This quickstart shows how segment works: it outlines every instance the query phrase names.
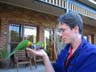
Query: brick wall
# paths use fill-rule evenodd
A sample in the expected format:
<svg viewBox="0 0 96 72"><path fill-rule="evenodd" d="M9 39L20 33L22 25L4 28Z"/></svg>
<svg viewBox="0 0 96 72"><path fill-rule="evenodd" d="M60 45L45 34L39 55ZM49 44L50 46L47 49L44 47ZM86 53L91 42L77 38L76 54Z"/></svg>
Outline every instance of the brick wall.
<svg viewBox="0 0 96 72"><path fill-rule="evenodd" d="M1 29L0 33L1 31L0 35L1 33L0 38L0 48L6 48L8 43L8 24L5 23L7 23L6 18L1 18Z"/></svg>
<svg viewBox="0 0 96 72"><path fill-rule="evenodd" d="M0 3L0 16L6 18L7 18L8 22L11 23L13 22L14 24L14 22L24 24L31 24L40 25L41 27L41 25L45 27L55 27L56 25L56 18L57 20L56 16L51 15L47 14L34 11L22 8L13 6Z"/></svg>

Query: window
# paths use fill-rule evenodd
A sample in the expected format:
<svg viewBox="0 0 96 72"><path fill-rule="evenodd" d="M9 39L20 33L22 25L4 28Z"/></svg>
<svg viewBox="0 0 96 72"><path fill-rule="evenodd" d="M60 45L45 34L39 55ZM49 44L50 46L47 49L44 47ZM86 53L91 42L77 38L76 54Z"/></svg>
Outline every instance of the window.
<svg viewBox="0 0 96 72"><path fill-rule="evenodd" d="M22 39L22 29L21 25L11 24L9 26L9 42L11 49L12 52L13 50L16 46Z"/></svg>
<svg viewBox="0 0 96 72"><path fill-rule="evenodd" d="M50 34L49 30L46 29L44 32L44 38L45 48L46 50L46 48L49 44L50 38L49 40Z"/></svg>
<svg viewBox="0 0 96 72"><path fill-rule="evenodd" d="M90 43L94 44L94 35L88 35L84 36L85 39Z"/></svg>
<svg viewBox="0 0 96 72"><path fill-rule="evenodd" d="M30 40L32 43L36 43L36 37L37 31L36 27L34 27L24 26L24 39L30 38Z"/></svg>
<svg viewBox="0 0 96 72"><path fill-rule="evenodd" d="M10 46L9 44L10 48L9 52L13 51L13 50L17 45L18 43L24 39L26 39L30 37L32 42L35 43L36 41L36 30L37 32L36 27L26 26L24 26L20 24L10 24L9 27L9 42Z"/></svg>
<svg viewBox="0 0 96 72"><path fill-rule="evenodd" d="M55 53L54 49L55 51L54 46L54 30L52 29L45 29L44 32L44 37L45 49L50 59L50 60L54 60L55 58Z"/></svg>
<svg viewBox="0 0 96 72"><path fill-rule="evenodd" d="M9 31L11 38L11 42L20 42L22 39L22 30L21 25L10 24L12 25L9 26Z"/></svg>

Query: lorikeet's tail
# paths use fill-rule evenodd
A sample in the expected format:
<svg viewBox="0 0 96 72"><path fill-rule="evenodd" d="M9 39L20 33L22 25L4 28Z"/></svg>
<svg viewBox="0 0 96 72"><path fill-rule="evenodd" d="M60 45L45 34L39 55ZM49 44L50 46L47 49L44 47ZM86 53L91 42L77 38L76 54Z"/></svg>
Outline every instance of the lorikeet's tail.
<svg viewBox="0 0 96 72"><path fill-rule="evenodd" d="M12 56L16 51L15 49L13 52L8 55L8 58Z"/></svg>

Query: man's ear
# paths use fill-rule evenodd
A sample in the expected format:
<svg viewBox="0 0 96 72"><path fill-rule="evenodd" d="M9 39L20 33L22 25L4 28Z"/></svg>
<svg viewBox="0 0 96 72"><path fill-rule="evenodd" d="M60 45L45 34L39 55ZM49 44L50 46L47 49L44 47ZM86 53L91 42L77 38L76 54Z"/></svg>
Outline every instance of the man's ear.
<svg viewBox="0 0 96 72"><path fill-rule="evenodd" d="M76 25L73 29L74 32L78 33L79 31L79 27L77 26Z"/></svg>

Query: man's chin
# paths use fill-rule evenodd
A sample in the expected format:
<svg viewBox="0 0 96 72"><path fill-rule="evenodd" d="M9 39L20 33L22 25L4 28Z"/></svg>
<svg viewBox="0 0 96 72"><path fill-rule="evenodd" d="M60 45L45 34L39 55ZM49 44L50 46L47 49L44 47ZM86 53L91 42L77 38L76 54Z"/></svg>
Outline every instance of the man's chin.
<svg viewBox="0 0 96 72"><path fill-rule="evenodd" d="M69 42L67 42L63 41L64 44L69 44Z"/></svg>

